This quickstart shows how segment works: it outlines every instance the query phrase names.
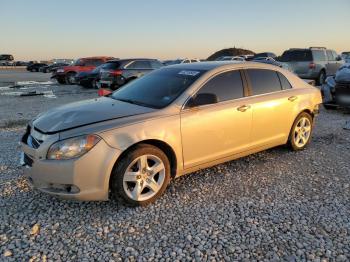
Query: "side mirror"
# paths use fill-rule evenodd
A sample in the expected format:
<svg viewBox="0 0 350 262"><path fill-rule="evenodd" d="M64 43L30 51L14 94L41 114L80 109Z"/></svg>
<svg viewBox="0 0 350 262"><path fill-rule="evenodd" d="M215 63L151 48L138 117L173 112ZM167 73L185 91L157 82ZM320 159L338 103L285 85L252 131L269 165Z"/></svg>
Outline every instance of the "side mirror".
<svg viewBox="0 0 350 262"><path fill-rule="evenodd" d="M187 105L187 107L194 107L203 105L214 104L218 102L217 96L215 94L207 93L200 93L190 99Z"/></svg>
<svg viewBox="0 0 350 262"><path fill-rule="evenodd" d="M336 59L336 61L341 61L343 59L339 56L337 56Z"/></svg>

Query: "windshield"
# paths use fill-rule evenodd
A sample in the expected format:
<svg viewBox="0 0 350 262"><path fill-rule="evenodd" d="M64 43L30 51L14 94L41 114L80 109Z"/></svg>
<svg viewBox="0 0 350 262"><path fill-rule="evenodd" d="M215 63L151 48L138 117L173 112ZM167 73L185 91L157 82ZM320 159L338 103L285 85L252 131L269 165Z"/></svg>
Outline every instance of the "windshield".
<svg viewBox="0 0 350 262"><path fill-rule="evenodd" d="M112 61L114 62L108 62L104 64L103 65L103 69L106 69L115 70L120 68L121 62L117 61L119 62Z"/></svg>
<svg viewBox="0 0 350 262"><path fill-rule="evenodd" d="M163 108L171 103L202 75L206 71L200 70L189 70L170 68L162 68L129 83L120 89L114 92L111 97L115 99L144 106L155 108Z"/></svg>

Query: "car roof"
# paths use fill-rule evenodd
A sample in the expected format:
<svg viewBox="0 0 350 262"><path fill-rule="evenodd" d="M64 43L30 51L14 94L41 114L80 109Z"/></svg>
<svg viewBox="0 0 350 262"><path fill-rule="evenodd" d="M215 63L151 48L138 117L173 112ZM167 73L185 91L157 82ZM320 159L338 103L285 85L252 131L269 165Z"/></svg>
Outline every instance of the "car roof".
<svg viewBox="0 0 350 262"><path fill-rule="evenodd" d="M202 70L209 71L216 68L224 67L229 65L233 65L242 64L242 62L240 61L210 61L208 62L203 62L187 63L172 65L168 66L168 67L181 69L188 70Z"/></svg>
<svg viewBox="0 0 350 262"><path fill-rule="evenodd" d="M91 57L82 57L78 59L84 59L82 60L89 59L114 59L114 57L106 56L95 56Z"/></svg>
<svg viewBox="0 0 350 262"><path fill-rule="evenodd" d="M212 73L217 72L224 71L222 70L239 69L251 68L264 69L268 69L276 71L285 71L280 68L280 67L270 64L258 62L236 61L211 61L209 62L200 62L184 64L178 64L165 67L166 68L171 68L187 70L201 70L208 71L206 72L212 71Z"/></svg>

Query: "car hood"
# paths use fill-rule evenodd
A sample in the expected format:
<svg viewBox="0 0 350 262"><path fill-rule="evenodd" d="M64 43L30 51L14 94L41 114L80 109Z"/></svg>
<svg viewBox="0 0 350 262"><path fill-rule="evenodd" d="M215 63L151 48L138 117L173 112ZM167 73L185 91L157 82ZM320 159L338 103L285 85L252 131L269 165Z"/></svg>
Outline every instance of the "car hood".
<svg viewBox="0 0 350 262"><path fill-rule="evenodd" d="M45 134L52 134L63 131L92 124L110 120L143 114L155 111L156 109L145 107L124 102L106 97L102 97L100 98L92 99L73 103L58 107L48 111L48 112L41 114L33 121L34 128Z"/></svg>

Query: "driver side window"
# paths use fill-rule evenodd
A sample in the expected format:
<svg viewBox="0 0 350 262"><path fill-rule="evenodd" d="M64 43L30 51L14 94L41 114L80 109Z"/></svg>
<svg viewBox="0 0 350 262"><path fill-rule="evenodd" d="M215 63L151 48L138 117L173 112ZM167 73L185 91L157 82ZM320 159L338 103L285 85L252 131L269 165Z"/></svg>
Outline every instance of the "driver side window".
<svg viewBox="0 0 350 262"><path fill-rule="evenodd" d="M234 71L230 71L222 73L209 80L196 94L214 94L217 98L217 102L221 102L240 98L244 97L244 90L241 76L240 71L236 70Z"/></svg>

